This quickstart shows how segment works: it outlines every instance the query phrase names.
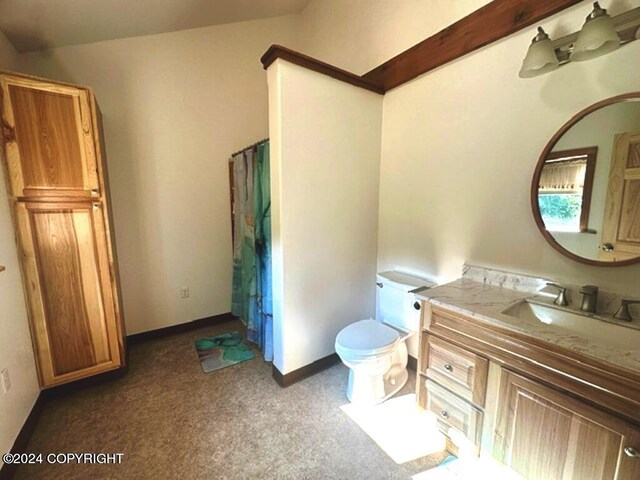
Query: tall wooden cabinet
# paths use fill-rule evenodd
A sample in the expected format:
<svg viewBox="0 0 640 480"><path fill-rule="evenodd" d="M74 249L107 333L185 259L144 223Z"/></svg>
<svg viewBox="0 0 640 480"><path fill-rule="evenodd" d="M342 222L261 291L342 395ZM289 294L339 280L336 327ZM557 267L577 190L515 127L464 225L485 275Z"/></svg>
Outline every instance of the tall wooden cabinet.
<svg viewBox="0 0 640 480"><path fill-rule="evenodd" d="M41 388L46 388L122 367L125 359L124 332L113 231L111 223L107 172L102 141L100 113L91 89L3 72L0 76L0 107L2 115L2 147L6 178L20 256L24 287L27 299L31 332Z"/></svg>

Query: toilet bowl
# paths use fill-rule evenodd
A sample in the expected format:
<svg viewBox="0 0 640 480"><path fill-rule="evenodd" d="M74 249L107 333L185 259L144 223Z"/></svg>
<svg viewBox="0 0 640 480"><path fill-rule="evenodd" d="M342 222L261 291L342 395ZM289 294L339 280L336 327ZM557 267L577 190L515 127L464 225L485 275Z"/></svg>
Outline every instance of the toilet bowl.
<svg viewBox="0 0 640 480"><path fill-rule="evenodd" d="M408 377L407 365L408 354L405 340L409 337L409 333L402 333L390 326L372 319L365 319L354 323L346 327L338 334L335 345L336 351L346 366L350 368L347 391L347 397L353 403L373 405L382 402L396 393L406 384Z"/></svg>
<svg viewBox="0 0 640 480"><path fill-rule="evenodd" d="M337 335L335 345L336 352L349 370L347 397L353 403L365 405L373 405L383 402L401 390L408 380L408 353L407 342L415 338L418 328L420 313L414 306L415 300L412 292L418 289L427 288L434 285L423 279L397 272L385 272L377 275L376 319L359 320L345 327Z"/></svg>

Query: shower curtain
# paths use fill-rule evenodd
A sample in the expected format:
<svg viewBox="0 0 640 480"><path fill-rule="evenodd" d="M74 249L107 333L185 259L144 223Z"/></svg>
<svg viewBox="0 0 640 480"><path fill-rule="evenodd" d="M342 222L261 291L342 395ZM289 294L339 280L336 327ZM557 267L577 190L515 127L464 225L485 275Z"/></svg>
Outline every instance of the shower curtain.
<svg viewBox="0 0 640 480"><path fill-rule="evenodd" d="M238 153L232 156L234 179L234 234L233 267L232 314L241 318L246 323L248 340L254 342L262 349L265 360L272 361L273 357L272 292L271 275L271 210L269 174L269 145L268 141Z"/></svg>

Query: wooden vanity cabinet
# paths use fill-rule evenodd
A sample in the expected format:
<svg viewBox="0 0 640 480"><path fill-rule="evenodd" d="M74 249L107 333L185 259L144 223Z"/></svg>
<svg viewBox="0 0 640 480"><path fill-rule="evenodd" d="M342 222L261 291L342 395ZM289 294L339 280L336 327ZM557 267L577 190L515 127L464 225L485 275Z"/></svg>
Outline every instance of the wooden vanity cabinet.
<svg viewBox="0 0 640 480"><path fill-rule="evenodd" d="M124 365L124 333L113 230L110 217L107 174L101 135L100 112L90 89L14 74L0 73L0 108L2 116L2 150L11 209L15 227L40 387L46 388L118 368Z"/></svg>
<svg viewBox="0 0 640 480"><path fill-rule="evenodd" d="M624 450L640 446L640 430L616 417L603 412L580 401L511 372L503 368L494 445L494 457L529 480L559 480L570 479L581 480L640 479L640 459L628 455Z"/></svg>
<svg viewBox="0 0 640 480"><path fill-rule="evenodd" d="M510 332L491 331L483 337L478 321L424 302L422 310L425 329L421 333L417 395L420 406L434 413L438 422L463 434L477 446L476 453L483 457L491 457L529 480L640 480L640 410L636 407L640 401L634 379L627 379L626 390L615 382L587 385L586 381L572 392L562 387L574 388L570 381L581 381L568 361L565 372L555 366L550 352L548 357L537 351L539 345L525 345L520 338L510 337ZM595 372L588 382L597 382L599 378L615 379L619 372ZM486 393L486 397L474 396L473 391ZM449 441L450 448L456 454L456 446ZM444 411L449 420L442 418ZM446 435L448 429L440 428Z"/></svg>

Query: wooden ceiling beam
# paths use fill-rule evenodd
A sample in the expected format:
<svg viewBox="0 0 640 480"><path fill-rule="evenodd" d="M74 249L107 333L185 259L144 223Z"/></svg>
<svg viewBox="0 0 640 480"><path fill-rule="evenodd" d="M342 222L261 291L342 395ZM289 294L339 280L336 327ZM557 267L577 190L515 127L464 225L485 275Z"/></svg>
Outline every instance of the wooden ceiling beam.
<svg viewBox="0 0 640 480"><path fill-rule="evenodd" d="M536 23L582 1L583 0L495 0L434 35L421 42L365 74L362 78L381 87L386 91L397 87L421 75ZM589 12L585 11L585 17Z"/></svg>

